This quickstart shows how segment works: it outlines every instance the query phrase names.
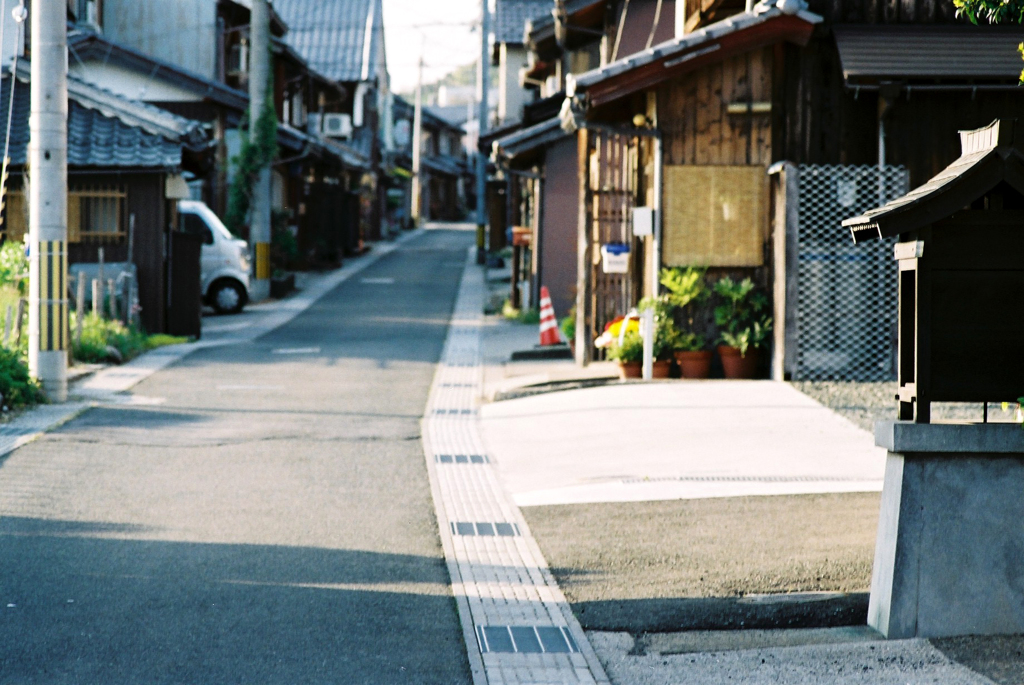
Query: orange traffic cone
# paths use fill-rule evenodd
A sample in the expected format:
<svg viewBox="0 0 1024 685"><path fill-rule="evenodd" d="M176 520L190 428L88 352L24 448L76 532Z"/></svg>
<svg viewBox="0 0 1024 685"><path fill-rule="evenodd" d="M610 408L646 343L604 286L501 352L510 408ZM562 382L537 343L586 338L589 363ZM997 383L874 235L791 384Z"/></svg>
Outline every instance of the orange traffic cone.
<svg viewBox="0 0 1024 685"><path fill-rule="evenodd" d="M540 346L561 344L561 338L549 292L546 286L541 286L540 314Z"/></svg>

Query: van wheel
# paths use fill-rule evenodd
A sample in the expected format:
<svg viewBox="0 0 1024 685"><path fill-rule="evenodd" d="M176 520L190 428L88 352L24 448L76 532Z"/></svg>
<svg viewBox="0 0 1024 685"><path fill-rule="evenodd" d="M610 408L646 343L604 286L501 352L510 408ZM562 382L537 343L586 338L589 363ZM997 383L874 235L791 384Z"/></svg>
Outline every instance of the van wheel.
<svg viewBox="0 0 1024 685"><path fill-rule="evenodd" d="M219 313L224 314L238 313L242 310L246 302L246 294L242 285L234 281L228 280L223 280L215 283L211 288L208 295L211 306Z"/></svg>

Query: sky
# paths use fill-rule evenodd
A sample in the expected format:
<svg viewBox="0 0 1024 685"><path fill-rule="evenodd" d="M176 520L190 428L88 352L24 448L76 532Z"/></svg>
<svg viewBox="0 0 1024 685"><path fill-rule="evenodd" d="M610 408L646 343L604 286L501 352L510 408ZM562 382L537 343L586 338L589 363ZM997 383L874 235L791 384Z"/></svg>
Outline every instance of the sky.
<svg viewBox="0 0 1024 685"><path fill-rule="evenodd" d="M383 0L384 24L387 58L393 92L410 92L416 87L418 64L422 48L425 63L424 83L432 83L459 66L478 61L480 52L480 35L476 26L480 18L480 0Z"/></svg>

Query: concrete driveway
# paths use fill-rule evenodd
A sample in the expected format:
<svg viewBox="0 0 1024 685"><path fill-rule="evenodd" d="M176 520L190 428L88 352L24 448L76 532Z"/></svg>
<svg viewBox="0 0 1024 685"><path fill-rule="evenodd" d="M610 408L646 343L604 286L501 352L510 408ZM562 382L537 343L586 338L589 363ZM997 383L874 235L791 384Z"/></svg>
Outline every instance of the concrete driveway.
<svg viewBox="0 0 1024 685"><path fill-rule="evenodd" d="M881 491L886 452L874 446L873 436L784 383L760 381L671 381L646 384L615 385L539 395L485 405L480 415L483 437L499 465L505 484L519 506L646 501L739 496Z"/></svg>

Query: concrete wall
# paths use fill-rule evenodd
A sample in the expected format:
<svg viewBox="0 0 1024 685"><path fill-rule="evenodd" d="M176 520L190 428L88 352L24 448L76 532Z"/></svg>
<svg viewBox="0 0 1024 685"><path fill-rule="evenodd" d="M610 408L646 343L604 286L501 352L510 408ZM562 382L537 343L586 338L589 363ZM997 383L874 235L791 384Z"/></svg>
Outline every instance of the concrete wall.
<svg viewBox="0 0 1024 685"><path fill-rule="evenodd" d="M577 267L577 233L579 185L578 174L577 145L575 137L568 137L553 144L547 149L542 196L540 271L540 284L549 287L556 316L560 319L568 314L576 299Z"/></svg>
<svg viewBox="0 0 1024 685"><path fill-rule="evenodd" d="M209 0L175 0L171 3L164 0L105 0L103 4L104 33L113 40L212 79L217 77L216 3Z"/></svg>
<svg viewBox="0 0 1024 685"><path fill-rule="evenodd" d="M502 124L522 120L524 105L533 99L531 93L519 85L519 69L527 64L527 51L524 46L504 43L500 47L500 58L498 70L498 93L497 116Z"/></svg>
<svg viewBox="0 0 1024 685"><path fill-rule="evenodd" d="M889 638L934 637L975 634L1012 634L1024 632L1024 530L1020 523L1024 518L1024 454L889 453L887 463L867 622ZM1005 429L1020 433L1020 427L1006 424Z"/></svg>

